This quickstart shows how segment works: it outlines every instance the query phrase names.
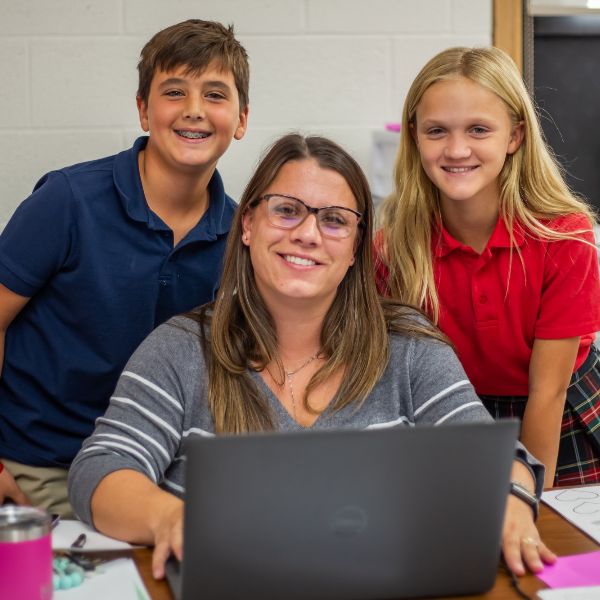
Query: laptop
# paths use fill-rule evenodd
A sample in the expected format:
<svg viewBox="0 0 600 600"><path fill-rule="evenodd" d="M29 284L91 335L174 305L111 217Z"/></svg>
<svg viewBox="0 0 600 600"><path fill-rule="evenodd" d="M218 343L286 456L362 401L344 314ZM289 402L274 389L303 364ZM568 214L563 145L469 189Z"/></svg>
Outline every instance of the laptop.
<svg viewBox="0 0 600 600"><path fill-rule="evenodd" d="M168 562L167 576L177 600L255 598L336 600L402 598L483 593L494 585L499 560L501 531L518 428L516 420L492 423L370 430L273 433L188 439L184 527L184 558L182 564Z"/></svg>

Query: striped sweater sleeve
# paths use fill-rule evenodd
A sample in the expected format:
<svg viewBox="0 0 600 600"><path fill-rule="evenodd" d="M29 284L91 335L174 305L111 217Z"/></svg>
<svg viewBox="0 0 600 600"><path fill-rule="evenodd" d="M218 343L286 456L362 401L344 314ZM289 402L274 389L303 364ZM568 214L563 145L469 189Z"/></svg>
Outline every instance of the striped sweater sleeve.
<svg viewBox="0 0 600 600"><path fill-rule="evenodd" d="M97 486L104 477L115 470L128 469L140 472L157 485L163 484L166 472L180 454L186 419L186 406L196 394L202 359L197 337L170 322L160 326L141 344L127 364L118 382L106 413L97 419L94 432L84 443L71 467L69 475L69 496L75 512L84 522L91 523L91 498ZM190 364L189 370L180 367Z"/></svg>
<svg viewBox="0 0 600 600"><path fill-rule="evenodd" d="M413 341L409 357L410 384L414 422L420 424L440 425L444 423L452 423L476 421L492 421L491 417L477 396L460 363L452 348L447 344L432 339L417 339Z"/></svg>
<svg viewBox="0 0 600 600"><path fill-rule="evenodd" d="M449 345L431 340L414 340L409 359L413 415L415 423L438 425L465 422L490 422L494 420L483 405L476 393L454 351ZM521 442L517 441L515 457L529 469L534 479L537 497L541 496L544 478L544 466L528 452Z"/></svg>

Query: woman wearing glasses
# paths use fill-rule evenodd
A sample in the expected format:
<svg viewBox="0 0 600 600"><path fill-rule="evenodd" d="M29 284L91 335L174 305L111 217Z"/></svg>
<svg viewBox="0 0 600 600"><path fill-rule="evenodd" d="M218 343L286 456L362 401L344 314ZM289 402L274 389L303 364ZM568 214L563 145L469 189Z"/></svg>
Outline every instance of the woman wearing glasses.
<svg viewBox="0 0 600 600"><path fill-rule="evenodd" d="M344 150L326 139L292 134L280 139L265 156L244 192L228 240L221 288L216 302L174 319L154 331L132 357L120 379L109 408L73 463L70 476L70 499L79 516L107 534L129 541L155 545L153 568L155 577L163 577L164 563L170 552L181 558L182 545L183 441L187 436L256 431L380 427L490 420L446 340L415 310L377 298L372 272L371 248L373 211L368 186L360 167ZM524 572L523 560L532 570L540 570L542 561L553 561L553 556L539 540L531 507L515 496L509 496L503 546L508 565L517 573ZM544 470L520 448L513 469L513 478L539 494Z"/></svg>

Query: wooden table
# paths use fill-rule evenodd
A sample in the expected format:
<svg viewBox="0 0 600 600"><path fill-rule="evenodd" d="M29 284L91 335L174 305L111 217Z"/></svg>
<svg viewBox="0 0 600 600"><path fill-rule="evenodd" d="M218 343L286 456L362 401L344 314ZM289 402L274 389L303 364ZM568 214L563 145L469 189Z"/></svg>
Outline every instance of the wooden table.
<svg viewBox="0 0 600 600"><path fill-rule="evenodd" d="M599 545L542 503L540 507L540 513L538 525L542 538L558 555L566 555L600 550ZM165 581L156 581L152 578L151 569L151 549L135 549L134 558L152 600L173 600L169 588ZM459 598L493 600L514 600L520 597L512 587L510 578L503 568L499 568L495 584L492 590L486 594L478 596L463 596ZM546 587L535 575L526 575L519 580L523 591L532 596L538 590Z"/></svg>

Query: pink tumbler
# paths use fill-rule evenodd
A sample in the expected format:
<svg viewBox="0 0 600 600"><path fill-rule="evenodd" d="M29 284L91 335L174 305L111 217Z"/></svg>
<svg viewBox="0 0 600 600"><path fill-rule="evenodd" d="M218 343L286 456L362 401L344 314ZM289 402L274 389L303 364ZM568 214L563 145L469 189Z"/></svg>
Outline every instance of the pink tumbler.
<svg viewBox="0 0 600 600"><path fill-rule="evenodd" d="M36 508L10 505L0 507L0 598L8 600L50 600L52 596L52 554L50 517L45 511Z"/></svg>

